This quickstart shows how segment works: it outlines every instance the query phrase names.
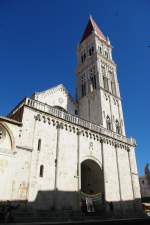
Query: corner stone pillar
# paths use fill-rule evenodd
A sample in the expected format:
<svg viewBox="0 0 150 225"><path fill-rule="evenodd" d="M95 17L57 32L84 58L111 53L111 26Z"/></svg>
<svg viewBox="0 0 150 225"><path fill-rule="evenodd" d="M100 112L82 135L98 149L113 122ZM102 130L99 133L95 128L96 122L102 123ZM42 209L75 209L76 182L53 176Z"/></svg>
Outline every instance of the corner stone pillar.
<svg viewBox="0 0 150 225"><path fill-rule="evenodd" d="M140 187L138 174L136 160L135 154L135 150L134 147L132 147L128 150L129 154L129 159L131 171L131 177L132 181L133 193L135 205L135 209L137 212L142 211L141 200Z"/></svg>

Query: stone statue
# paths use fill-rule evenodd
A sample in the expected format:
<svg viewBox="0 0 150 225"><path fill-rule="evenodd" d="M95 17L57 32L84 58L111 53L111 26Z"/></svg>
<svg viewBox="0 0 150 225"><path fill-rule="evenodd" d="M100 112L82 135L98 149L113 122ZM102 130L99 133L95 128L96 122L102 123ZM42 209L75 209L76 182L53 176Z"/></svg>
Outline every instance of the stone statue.
<svg viewBox="0 0 150 225"><path fill-rule="evenodd" d="M150 185L150 177L149 164L147 163L144 170L145 171L145 175L147 179L148 184Z"/></svg>
<svg viewBox="0 0 150 225"><path fill-rule="evenodd" d="M149 164L147 163L144 170L145 174L146 175L150 173L149 168Z"/></svg>

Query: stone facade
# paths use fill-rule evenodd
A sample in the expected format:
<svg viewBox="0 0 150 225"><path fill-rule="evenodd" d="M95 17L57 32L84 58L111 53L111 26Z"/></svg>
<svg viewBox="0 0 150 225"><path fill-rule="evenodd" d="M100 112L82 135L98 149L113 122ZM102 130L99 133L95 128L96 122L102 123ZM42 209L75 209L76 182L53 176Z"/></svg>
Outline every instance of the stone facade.
<svg viewBox="0 0 150 225"><path fill-rule="evenodd" d="M1 183L0 200L4 201L8 200L13 201L26 201L33 203L33 207L37 209L47 209L54 208L60 210L67 208L74 210L80 210L80 197L87 196L93 198L99 195L99 199L103 199L103 205L107 207L107 203L113 202L115 211L128 212L136 207L141 198L135 154L135 148L136 144L134 139L125 137L125 132L121 101L118 82L117 83L116 67L112 59L110 42L101 38L96 32L97 28L91 17L89 20L94 31L87 36L80 44L78 50L77 89L77 101L73 100L63 85L59 85L43 92L33 94L32 98L26 98L12 110L8 117L0 117L0 175ZM106 67L107 75L111 73L112 78L108 77L108 86L115 85L115 89L113 93L107 89L107 82L104 88L102 73L103 64ZM82 51L89 46L89 43L94 43L92 52L88 59L81 63L80 59ZM103 48L108 50L106 58L98 52L98 46L103 44ZM88 77L88 71L94 67L94 69ZM81 77L84 72L85 78Z"/></svg>
<svg viewBox="0 0 150 225"><path fill-rule="evenodd" d="M140 186L142 201L147 202L147 201L150 202L150 177L149 164L146 164L145 168L144 170L145 174L144 176L140 176L139 178Z"/></svg>
<svg viewBox="0 0 150 225"><path fill-rule="evenodd" d="M140 176L139 179L141 192L141 196L144 200L145 198L149 199L150 202L150 186L147 180L147 177L145 176Z"/></svg>

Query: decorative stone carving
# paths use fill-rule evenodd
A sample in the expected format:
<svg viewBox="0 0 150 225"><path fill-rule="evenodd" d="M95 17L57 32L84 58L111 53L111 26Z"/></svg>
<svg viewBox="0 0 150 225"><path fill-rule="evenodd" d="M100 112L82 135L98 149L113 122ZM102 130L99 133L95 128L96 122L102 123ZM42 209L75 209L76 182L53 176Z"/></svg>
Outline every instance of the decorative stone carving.
<svg viewBox="0 0 150 225"><path fill-rule="evenodd" d="M93 148L93 142L90 142L89 145L89 150L91 150L92 152Z"/></svg>

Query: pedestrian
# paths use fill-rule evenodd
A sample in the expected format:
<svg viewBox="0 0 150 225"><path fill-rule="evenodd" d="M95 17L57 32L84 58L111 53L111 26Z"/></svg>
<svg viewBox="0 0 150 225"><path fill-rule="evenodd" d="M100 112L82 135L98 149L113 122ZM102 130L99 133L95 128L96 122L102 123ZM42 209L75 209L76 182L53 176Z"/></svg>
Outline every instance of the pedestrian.
<svg viewBox="0 0 150 225"><path fill-rule="evenodd" d="M13 222L14 218L13 217L12 212L15 207L12 205L10 201L7 201L7 203L5 209L4 216L4 220L6 224L9 222Z"/></svg>
<svg viewBox="0 0 150 225"><path fill-rule="evenodd" d="M5 217L5 205L3 203L0 208L0 222L3 222Z"/></svg>
<svg viewBox="0 0 150 225"><path fill-rule="evenodd" d="M111 202L109 203L110 211L113 215L114 207L112 202Z"/></svg>
<svg viewBox="0 0 150 225"><path fill-rule="evenodd" d="M86 201L85 200L81 198L80 204L82 216L85 216L87 211Z"/></svg>
<svg viewBox="0 0 150 225"><path fill-rule="evenodd" d="M87 212L92 213L90 212L95 212L93 202L91 198L87 197L86 198Z"/></svg>

